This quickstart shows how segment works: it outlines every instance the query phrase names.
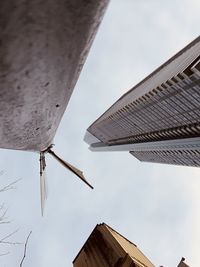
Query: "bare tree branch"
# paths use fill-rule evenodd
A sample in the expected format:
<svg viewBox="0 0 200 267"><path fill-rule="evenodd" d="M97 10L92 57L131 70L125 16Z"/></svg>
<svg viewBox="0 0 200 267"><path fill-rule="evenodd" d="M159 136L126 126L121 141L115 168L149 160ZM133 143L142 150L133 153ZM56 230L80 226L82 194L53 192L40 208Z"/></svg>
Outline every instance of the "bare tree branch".
<svg viewBox="0 0 200 267"><path fill-rule="evenodd" d="M13 182L0 189L0 193L3 192L14 189L16 188L12 185L14 185L19 181L22 179L17 179L19 180L16 180Z"/></svg>
<svg viewBox="0 0 200 267"><path fill-rule="evenodd" d="M12 222L8 220L7 219L6 215L7 213L7 209L5 209L5 207L4 203L0 205L0 213L3 213L1 214L0 215L0 224L6 224Z"/></svg>
<svg viewBox="0 0 200 267"><path fill-rule="evenodd" d="M0 243L1 242L7 239L13 235L18 232L19 229L16 230L4 237L5 238L0 239Z"/></svg>
<svg viewBox="0 0 200 267"><path fill-rule="evenodd" d="M9 234L1 239L0 240L0 244L4 244L15 245L20 245L23 243L17 242L7 241L7 239L14 235L17 231L18 232L19 229L18 229L13 232Z"/></svg>
<svg viewBox="0 0 200 267"><path fill-rule="evenodd" d="M2 203L0 206L0 211L4 209L5 205L5 203Z"/></svg>
<svg viewBox="0 0 200 267"><path fill-rule="evenodd" d="M17 242L5 241L1 241L0 244L14 245L21 245L24 243Z"/></svg>
<svg viewBox="0 0 200 267"><path fill-rule="evenodd" d="M0 245L17 245L24 244L19 242L14 242L8 239L10 238L17 232L18 232L19 229L18 229L0 239ZM0 225L8 223L10 223L10 222L7 218L7 210L4 203L3 202L0 206ZM0 188L0 193L10 190L15 189L15 184L22 179L18 179L5 186ZM0 257L5 256L11 253L8 251L6 252L2 252L0 253ZM0 177L4 172L5 171L0 171Z"/></svg>
<svg viewBox="0 0 200 267"><path fill-rule="evenodd" d="M0 217L0 221L1 221L5 220L5 216L7 212L7 209L3 210L4 206L3 205L0 211L1 212L2 212L1 216Z"/></svg>
<svg viewBox="0 0 200 267"><path fill-rule="evenodd" d="M4 174L5 171L3 170L0 171L0 176Z"/></svg>
<svg viewBox="0 0 200 267"><path fill-rule="evenodd" d="M0 257L3 256L10 254L10 252L7 252L0 254Z"/></svg>
<svg viewBox="0 0 200 267"><path fill-rule="evenodd" d="M22 267L23 262L26 256L26 251L29 238L32 232L31 230L29 234L27 237L24 248L24 254L22 259L20 263L20 267Z"/></svg>

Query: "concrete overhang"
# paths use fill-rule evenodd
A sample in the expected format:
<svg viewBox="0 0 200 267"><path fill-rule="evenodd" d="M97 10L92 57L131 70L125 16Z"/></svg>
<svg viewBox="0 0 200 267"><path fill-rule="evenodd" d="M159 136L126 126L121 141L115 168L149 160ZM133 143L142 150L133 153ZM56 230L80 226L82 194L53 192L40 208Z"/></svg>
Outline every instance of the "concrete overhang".
<svg viewBox="0 0 200 267"><path fill-rule="evenodd" d="M72 93L100 22L107 6L109 0L91 0L87 1L81 0L50 0L46 1L34 0L24 1L2 0L0 3L0 148L37 151L45 150L52 142L62 117Z"/></svg>

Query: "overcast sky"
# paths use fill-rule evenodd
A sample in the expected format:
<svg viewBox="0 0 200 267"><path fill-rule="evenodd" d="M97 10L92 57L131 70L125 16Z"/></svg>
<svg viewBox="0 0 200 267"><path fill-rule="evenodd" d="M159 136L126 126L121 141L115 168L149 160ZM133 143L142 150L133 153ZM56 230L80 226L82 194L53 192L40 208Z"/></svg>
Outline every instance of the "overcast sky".
<svg viewBox="0 0 200 267"><path fill-rule="evenodd" d="M39 155L35 153L1 150L0 157L0 170L5 170L1 176L2 186L18 178L22 179L17 185L17 189L0 195L0 200L8 206L8 214L12 223L8 225L0 225L0 233L1 237L15 229L19 229L18 233L11 239L15 241L24 242L30 230L33 231L28 244L24 267L64 267L72 266L72 261L97 223L105 222L135 243L156 266L176 267L183 255L192 267L200 267L199 251L200 243L200 172L198 168L171 166L159 164L141 163L127 152L90 152L83 140L86 129L96 119L125 92L199 35L200 15L200 0L170 0L166 1L154 0L112 0L108 8L71 99L54 140L55 146L54 150L66 160L83 170L86 176L96 189L92 191L75 177L49 156L47 156L47 168L49 193L45 208L45 213L43 219L40 214L39 165ZM18 266L23 254L23 245L8 247L1 245L0 252L10 251L9 255L0 258L0 267L11 267Z"/></svg>

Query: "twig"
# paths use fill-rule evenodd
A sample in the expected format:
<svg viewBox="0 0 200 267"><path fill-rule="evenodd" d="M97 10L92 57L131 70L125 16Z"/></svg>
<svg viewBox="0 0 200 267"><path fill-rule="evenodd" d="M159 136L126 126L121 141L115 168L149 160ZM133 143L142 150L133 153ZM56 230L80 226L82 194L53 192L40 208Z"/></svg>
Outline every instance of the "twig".
<svg viewBox="0 0 200 267"><path fill-rule="evenodd" d="M12 222L8 220L7 219L6 215L7 213L7 209L4 209L4 202L1 206L0 204L0 224L6 224Z"/></svg>
<svg viewBox="0 0 200 267"><path fill-rule="evenodd" d="M19 229L18 229L13 232L4 237L5 238L0 239L0 243L4 243L2 242L4 241L19 231Z"/></svg>
<svg viewBox="0 0 200 267"><path fill-rule="evenodd" d="M10 252L7 252L0 254L0 256L4 256L10 254Z"/></svg>
<svg viewBox="0 0 200 267"><path fill-rule="evenodd" d="M17 242L5 241L1 241L0 244L14 245L21 245L24 243Z"/></svg>
<svg viewBox="0 0 200 267"><path fill-rule="evenodd" d="M12 236L17 232L18 232L19 229L18 229L13 232L4 237L5 238L0 239L0 244L16 245L22 245L23 243L18 242L6 241L6 239L10 238Z"/></svg>
<svg viewBox="0 0 200 267"><path fill-rule="evenodd" d="M13 182L0 189L0 193L3 192L7 191L8 190L15 189L15 187L13 185L17 183L17 182L21 180L22 179L17 179L19 180L16 180Z"/></svg>
<svg viewBox="0 0 200 267"><path fill-rule="evenodd" d="M5 203L2 203L0 206L0 211L4 209Z"/></svg>
<svg viewBox="0 0 200 267"><path fill-rule="evenodd" d="M0 171L0 176L4 174L5 171L3 170Z"/></svg>
<svg viewBox="0 0 200 267"><path fill-rule="evenodd" d="M6 212L7 214L7 209L3 211L0 217L0 221L3 221L5 218Z"/></svg>
<svg viewBox="0 0 200 267"><path fill-rule="evenodd" d="M20 263L20 267L22 267L23 262L26 256L26 251L29 238L32 232L31 230L29 234L27 237L24 248L24 254L22 259Z"/></svg>

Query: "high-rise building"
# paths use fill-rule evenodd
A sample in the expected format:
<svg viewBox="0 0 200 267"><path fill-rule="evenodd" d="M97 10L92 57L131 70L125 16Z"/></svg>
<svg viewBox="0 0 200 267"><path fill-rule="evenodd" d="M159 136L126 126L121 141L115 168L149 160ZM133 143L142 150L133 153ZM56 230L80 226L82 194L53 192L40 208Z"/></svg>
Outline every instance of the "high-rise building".
<svg viewBox="0 0 200 267"><path fill-rule="evenodd" d="M200 36L192 42L125 94L88 128L85 139L90 145L91 150L98 151L130 151L131 154L141 161L164 163L191 166L200 166Z"/></svg>
<svg viewBox="0 0 200 267"><path fill-rule="evenodd" d="M73 262L73 267L155 267L145 255L138 249L136 245L131 242L120 234L104 223L96 226L89 237L84 245L76 257Z"/></svg>
<svg viewBox="0 0 200 267"><path fill-rule="evenodd" d="M138 247L119 233L106 224L102 223L97 225L94 229L85 243L75 258L73 262L73 267L155 267L147 257L140 251ZM177 267L190 267L184 262L186 258L182 258L180 262Z"/></svg>

